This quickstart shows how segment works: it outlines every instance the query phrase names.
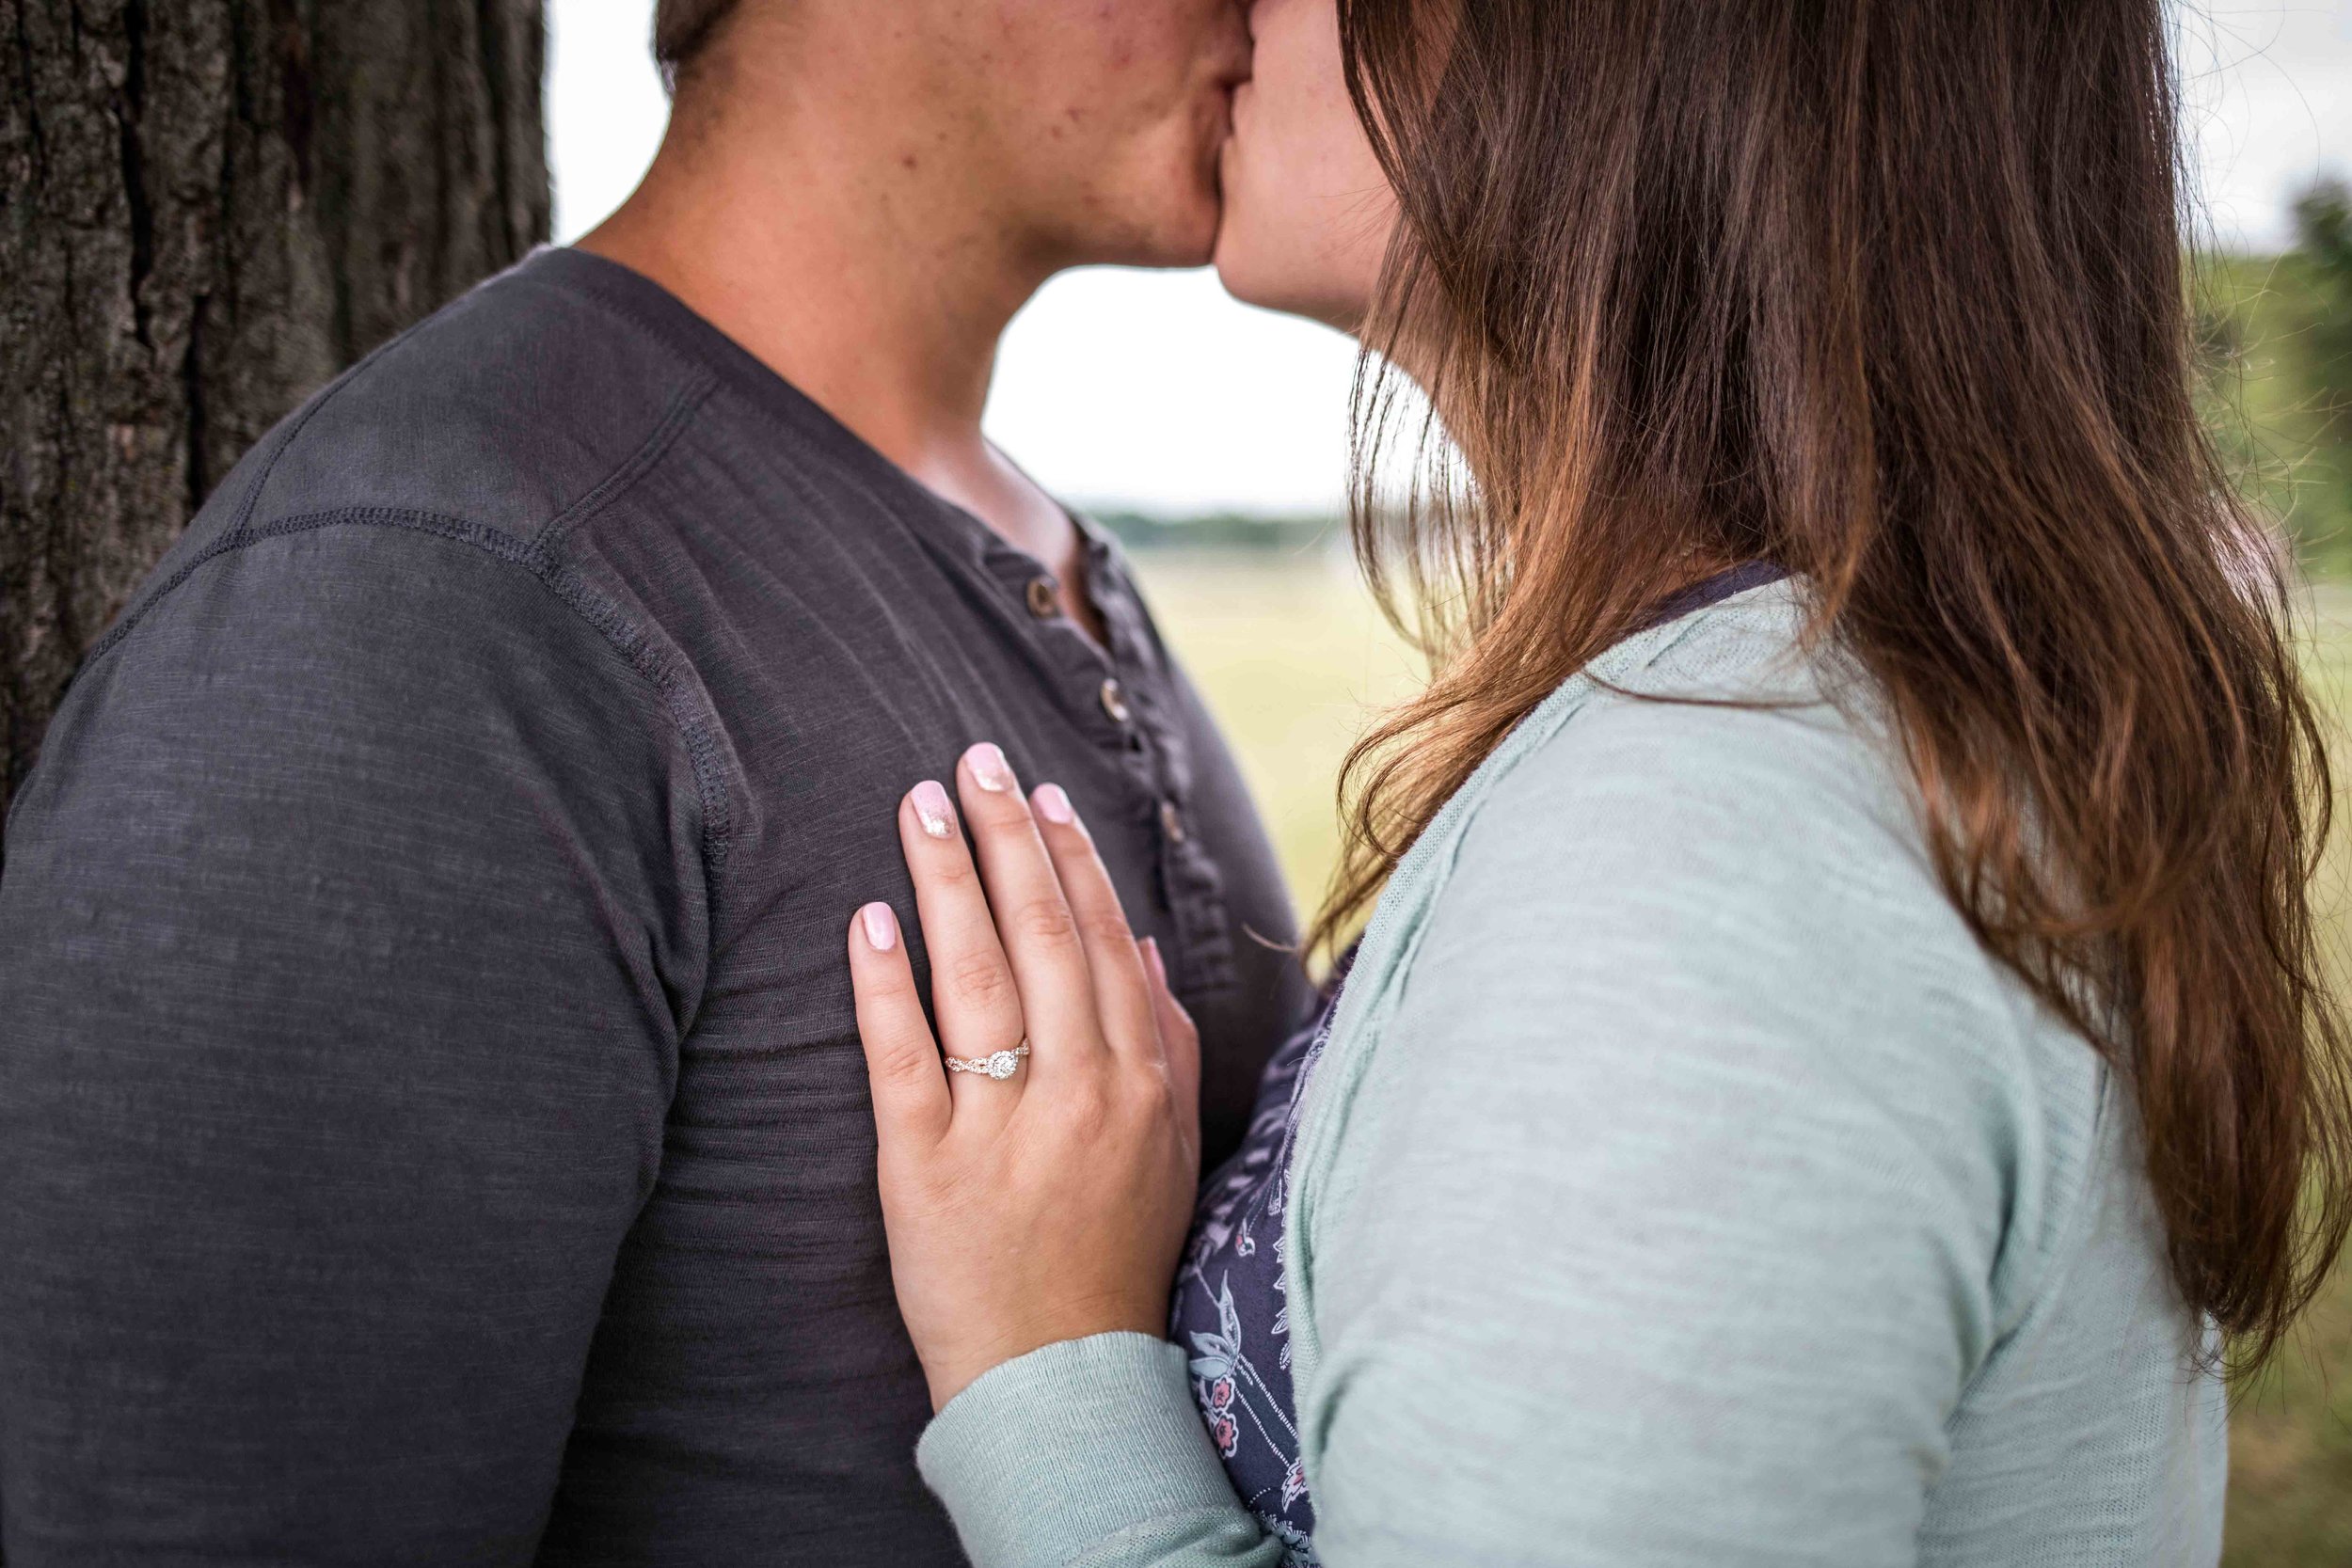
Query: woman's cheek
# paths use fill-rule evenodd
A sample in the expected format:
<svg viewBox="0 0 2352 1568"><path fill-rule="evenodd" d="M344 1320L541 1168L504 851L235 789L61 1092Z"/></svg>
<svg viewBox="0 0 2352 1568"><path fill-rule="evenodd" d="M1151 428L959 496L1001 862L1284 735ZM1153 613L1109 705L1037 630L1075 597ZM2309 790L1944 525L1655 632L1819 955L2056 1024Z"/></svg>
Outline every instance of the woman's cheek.
<svg viewBox="0 0 2352 1568"><path fill-rule="evenodd" d="M1375 172L1372 189L1335 190L1331 160L1297 147L1273 144L1272 138L1238 136L1228 144L1220 164L1223 207L1214 261L1226 291L1244 303L1317 320L1348 332L1357 328L1371 302L1393 214L1393 201Z"/></svg>
<svg viewBox="0 0 2352 1568"><path fill-rule="evenodd" d="M1346 333L1359 330L1375 299L1393 208L1381 195L1345 201L1262 203L1228 195L1214 261L1226 291L1243 303L1316 320ZM1324 221L1310 224L1305 217L1319 210Z"/></svg>
<svg viewBox="0 0 2352 1568"><path fill-rule="evenodd" d="M1372 304L1395 216L1395 203L1345 87L1332 0L1261 0L1256 12L1255 76L1233 98L1233 133L1219 155L1224 209L1215 261L1227 290L1246 303L1316 319L1346 332L1359 329Z"/></svg>
<svg viewBox="0 0 2352 1568"><path fill-rule="evenodd" d="M1284 223L1280 202L1265 199L1261 174L1249 150L1238 137L1227 143L1220 160L1222 212L1213 261L1227 291L1242 302L1275 310L1294 309L1295 267L1285 264L1281 252L1286 241L1295 239L1295 229Z"/></svg>

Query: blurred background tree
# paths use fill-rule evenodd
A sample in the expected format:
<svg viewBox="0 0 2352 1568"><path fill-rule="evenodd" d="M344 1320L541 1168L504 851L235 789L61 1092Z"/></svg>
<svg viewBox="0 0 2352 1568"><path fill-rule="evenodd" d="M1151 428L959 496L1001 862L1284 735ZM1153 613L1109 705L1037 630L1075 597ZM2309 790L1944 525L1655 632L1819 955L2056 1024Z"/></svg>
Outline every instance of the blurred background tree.
<svg viewBox="0 0 2352 1568"><path fill-rule="evenodd" d="M2304 364L2314 387L2339 398L2352 378L2352 317L2344 308L2352 305L2352 193L2341 179L2329 178L2315 184L2293 203L2298 246L2318 308ZM2341 440L2340 432L2331 429L2331 437Z"/></svg>
<svg viewBox="0 0 2352 1568"><path fill-rule="evenodd" d="M547 237L550 214L542 107L544 37L539 0L0 0L0 45L8 88L0 135L0 413L8 451L0 466L0 808L29 768L51 712L82 655L238 456L303 397L374 345Z"/></svg>
<svg viewBox="0 0 2352 1568"><path fill-rule="evenodd" d="M2295 244L2280 255L2224 254L2204 259L2196 271L2213 427L2245 487L2277 521L2312 574L2328 579L2352 576L2352 187L2330 177L2313 184L2293 202Z"/></svg>

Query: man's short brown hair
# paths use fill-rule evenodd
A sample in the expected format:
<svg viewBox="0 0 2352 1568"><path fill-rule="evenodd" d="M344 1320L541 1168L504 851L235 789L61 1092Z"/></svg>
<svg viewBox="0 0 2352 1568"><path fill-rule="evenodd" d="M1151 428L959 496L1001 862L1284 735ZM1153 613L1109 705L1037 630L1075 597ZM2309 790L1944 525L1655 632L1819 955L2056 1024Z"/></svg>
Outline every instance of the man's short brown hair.
<svg viewBox="0 0 2352 1568"><path fill-rule="evenodd" d="M653 27L653 54L666 79L674 86L677 77L709 40L721 22L739 6L739 0L657 0Z"/></svg>

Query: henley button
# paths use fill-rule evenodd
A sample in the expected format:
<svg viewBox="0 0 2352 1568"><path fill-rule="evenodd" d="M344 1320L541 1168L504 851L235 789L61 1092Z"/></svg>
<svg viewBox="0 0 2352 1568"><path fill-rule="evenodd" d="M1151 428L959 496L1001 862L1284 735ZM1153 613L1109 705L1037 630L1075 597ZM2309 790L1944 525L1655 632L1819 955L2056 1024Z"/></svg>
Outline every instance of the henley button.
<svg viewBox="0 0 2352 1568"><path fill-rule="evenodd" d="M1124 725L1131 721L1132 714L1119 681L1114 678L1106 678L1101 687L1100 697L1103 709L1114 722Z"/></svg>
<svg viewBox="0 0 2352 1568"><path fill-rule="evenodd" d="M1182 815L1174 801L1167 800L1162 802L1160 809L1160 821L1165 835L1172 844L1183 844L1186 837L1186 831Z"/></svg>
<svg viewBox="0 0 2352 1568"><path fill-rule="evenodd" d="M1040 577L1032 579L1027 583L1025 592L1028 608L1034 618L1041 621L1053 619L1059 614L1059 605L1055 584L1051 578Z"/></svg>

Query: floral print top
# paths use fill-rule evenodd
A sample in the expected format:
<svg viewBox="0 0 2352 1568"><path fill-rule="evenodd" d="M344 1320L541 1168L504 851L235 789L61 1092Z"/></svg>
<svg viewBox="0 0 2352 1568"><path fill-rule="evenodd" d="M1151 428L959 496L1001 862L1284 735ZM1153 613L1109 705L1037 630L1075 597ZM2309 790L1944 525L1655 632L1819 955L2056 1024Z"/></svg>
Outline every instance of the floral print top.
<svg viewBox="0 0 2352 1568"><path fill-rule="evenodd" d="M1327 1040L1351 951L1336 968L1316 1019L1279 1048L1266 1069L1249 1130L1240 1149L1204 1183L1192 1235L1180 1267L1171 1316L1171 1337L1188 1350L1195 1398L1239 1497L1285 1548L1290 1568L1315 1568L1313 1516L1295 1429L1284 1273L1289 1170L1302 1092Z"/></svg>

